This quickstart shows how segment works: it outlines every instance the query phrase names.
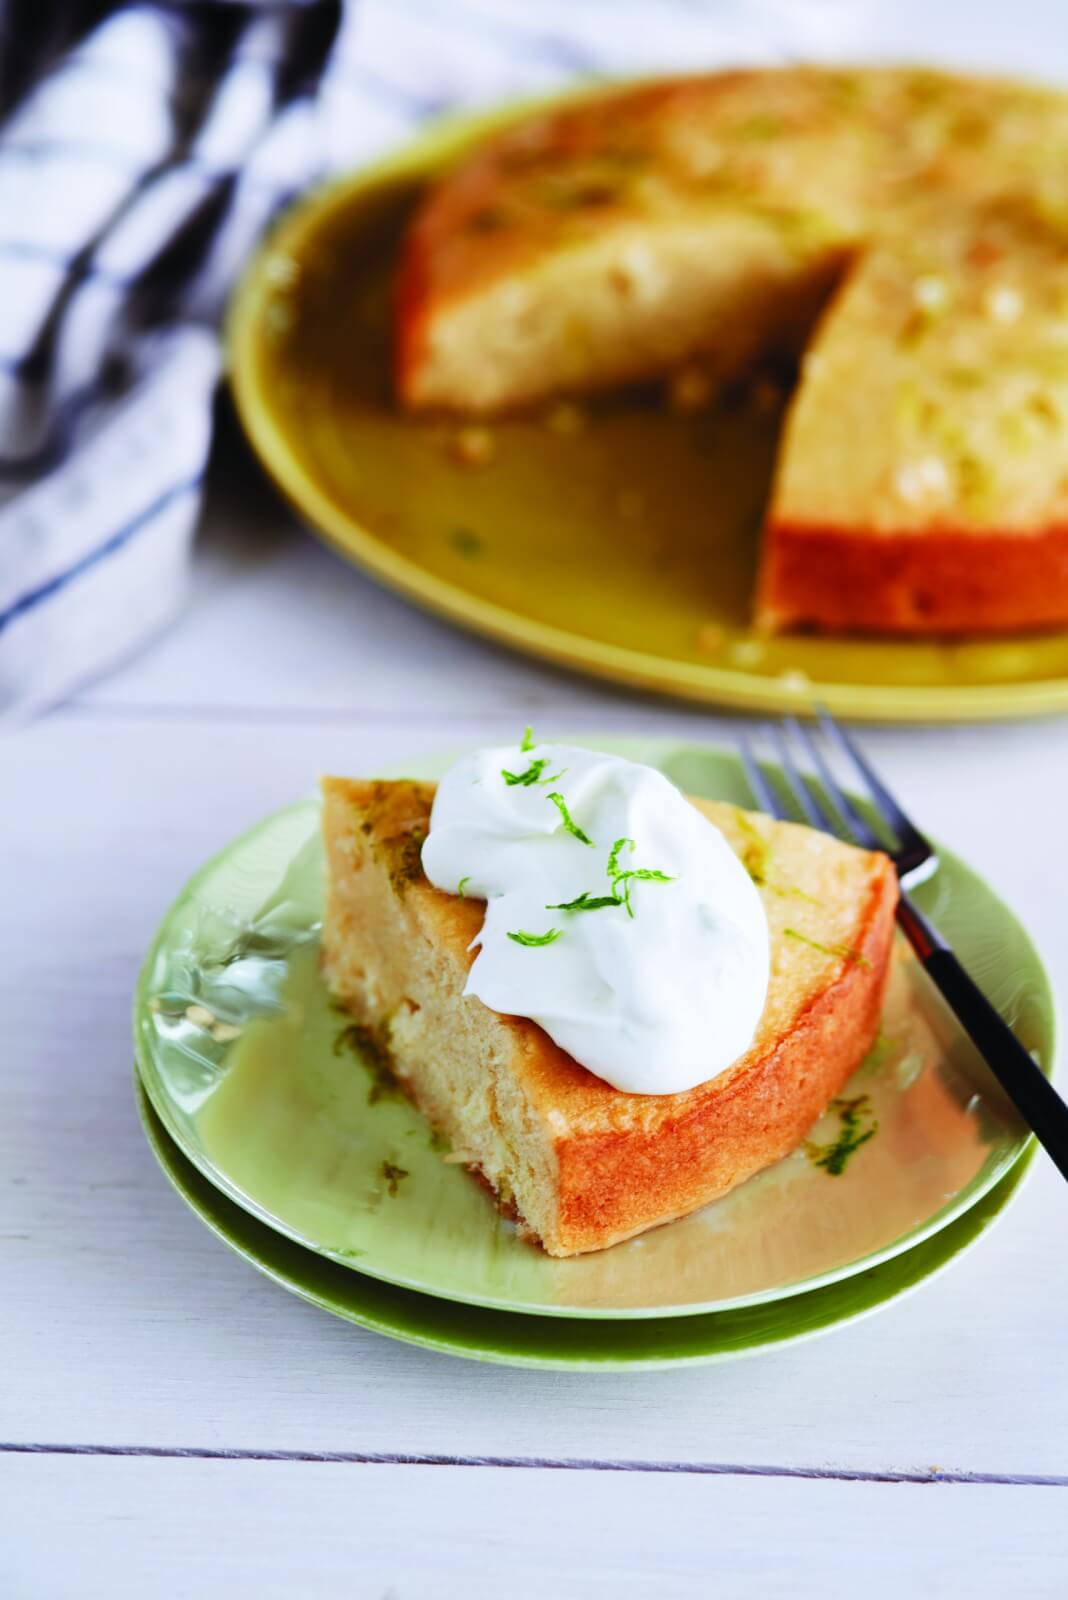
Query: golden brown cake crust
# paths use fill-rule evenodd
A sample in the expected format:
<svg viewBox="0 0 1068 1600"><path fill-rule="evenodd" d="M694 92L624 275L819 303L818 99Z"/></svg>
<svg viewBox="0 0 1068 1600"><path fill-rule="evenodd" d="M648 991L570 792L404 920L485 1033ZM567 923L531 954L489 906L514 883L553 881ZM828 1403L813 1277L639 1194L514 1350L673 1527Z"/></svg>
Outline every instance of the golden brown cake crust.
<svg viewBox="0 0 1068 1600"><path fill-rule="evenodd" d="M968 528L873 532L772 522L766 527L757 620L772 631L801 627L837 632L870 629L907 635L1011 632L1068 625L1068 525L1027 532L1002 532Z"/></svg>
<svg viewBox="0 0 1068 1600"><path fill-rule="evenodd" d="M695 802L718 824L761 883L773 935L773 975L767 1006L753 1048L721 1076L682 1094L647 1096L619 1092L579 1065L530 1020L495 1016L477 1000L458 997L483 915L482 903L442 893L426 882L418 855L428 824L434 786L412 782L376 783L328 778L324 783L324 825L331 890L323 937L327 980L364 1021L378 1027L382 1011L396 1004L388 979L368 966L407 965L406 950L448 952L455 993L441 996L443 1028L463 1029L466 1016L491 1025L493 1055L506 1059L509 1079L521 1091L524 1119L546 1146L546 1170L554 1171L555 1201L538 1231L549 1253L567 1255L603 1247L702 1205L795 1148L869 1048L876 1034L894 926L897 879L885 855L856 851L791 824L777 824L716 802ZM770 848L796 858L794 872L837 903L831 921L804 889L764 878ZM381 901L391 895L402 920L392 956L378 956L385 937L362 919L393 914ZM404 1076L409 1093L436 1123L445 1120L416 1070ZM835 942L829 947L801 931L827 932ZM420 1019L438 1000L421 991ZM478 1162L491 1185L500 1187L484 1159ZM399 995L411 974L401 972Z"/></svg>

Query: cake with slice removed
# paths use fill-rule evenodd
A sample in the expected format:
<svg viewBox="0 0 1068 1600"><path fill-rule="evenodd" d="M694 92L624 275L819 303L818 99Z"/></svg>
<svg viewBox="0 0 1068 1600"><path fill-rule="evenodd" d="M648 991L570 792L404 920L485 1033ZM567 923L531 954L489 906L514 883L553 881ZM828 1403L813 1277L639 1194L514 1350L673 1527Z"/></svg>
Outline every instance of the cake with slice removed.
<svg viewBox="0 0 1068 1600"><path fill-rule="evenodd" d="M761 627L922 634L991 633L1068 625L1068 95L1039 87L904 68L795 68L719 73L613 90L523 121L482 143L427 193L408 230L396 276L396 385L403 405L487 415L555 397L666 377L695 366L708 387L769 358L806 356L782 438L755 613Z"/></svg>
<svg viewBox="0 0 1068 1600"><path fill-rule="evenodd" d="M795 1148L864 1056L876 1036L893 934L898 883L887 857L854 849L804 827L780 823L725 803L694 801L735 850L761 892L771 935L771 976L765 1008L753 1045L733 1066L705 1084L678 1094L631 1094L615 1089L567 1055L533 1021L498 1014L464 992L484 904L432 888L420 865L435 788L427 783L325 779L323 786L323 826L329 889L323 932L323 973L332 992L372 1034L403 1088L464 1163L490 1186L500 1206L552 1255L566 1256L603 1248L700 1207Z"/></svg>

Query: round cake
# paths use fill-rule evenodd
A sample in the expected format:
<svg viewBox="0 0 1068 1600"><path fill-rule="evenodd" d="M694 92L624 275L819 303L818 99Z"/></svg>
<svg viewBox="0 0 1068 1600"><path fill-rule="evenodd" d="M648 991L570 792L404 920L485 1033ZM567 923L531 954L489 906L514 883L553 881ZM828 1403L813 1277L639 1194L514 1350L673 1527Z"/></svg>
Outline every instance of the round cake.
<svg viewBox="0 0 1068 1600"><path fill-rule="evenodd" d="M479 145L427 194L411 222L397 271L396 382L404 406L487 416L571 395L693 372L709 387L724 383L773 358L796 361L799 374L780 442L764 534L756 614L764 627L946 634L1026 630L1068 624L1068 96L1031 86L904 68L803 68L723 73L611 90L516 123Z"/></svg>

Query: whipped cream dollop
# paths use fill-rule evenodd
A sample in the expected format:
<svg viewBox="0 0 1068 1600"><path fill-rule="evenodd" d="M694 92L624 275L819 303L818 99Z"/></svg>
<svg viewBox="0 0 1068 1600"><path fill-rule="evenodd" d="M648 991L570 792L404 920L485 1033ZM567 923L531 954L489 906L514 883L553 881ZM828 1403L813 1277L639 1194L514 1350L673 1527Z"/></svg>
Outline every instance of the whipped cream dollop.
<svg viewBox="0 0 1068 1600"><path fill-rule="evenodd" d="M679 1093L721 1073L749 1048L764 1007L769 973L769 935L759 892L722 834L657 770L631 761L566 745L532 743L528 735L522 745L479 750L461 759L440 782L422 855L423 869L436 888L488 902L465 992L499 1013L530 1017L579 1063L620 1090L645 1094Z"/></svg>

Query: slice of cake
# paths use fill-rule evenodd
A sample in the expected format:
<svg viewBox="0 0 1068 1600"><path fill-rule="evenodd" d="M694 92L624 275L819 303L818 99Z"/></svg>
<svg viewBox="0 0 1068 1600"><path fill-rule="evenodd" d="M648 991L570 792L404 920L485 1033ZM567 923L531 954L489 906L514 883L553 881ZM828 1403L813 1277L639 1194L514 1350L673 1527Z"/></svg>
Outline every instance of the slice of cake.
<svg viewBox="0 0 1068 1600"><path fill-rule="evenodd" d="M558 1257L600 1249L699 1207L794 1149L867 1052L877 1031L894 925L898 882L886 856L857 850L814 831L714 802L693 802L721 831L760 890L770 934L771 968L766 1001L752 1047L717 1077L679 1094L627 1093L613 1087L568 1056L534 1021L497 1014L465 990L486 908L483 902L433 888L420 860L436 789L427 783L326 779L322 787L329 890L323 933L323 972L332 991L372 1033L409 1096L526 1233Z"/></svg>

